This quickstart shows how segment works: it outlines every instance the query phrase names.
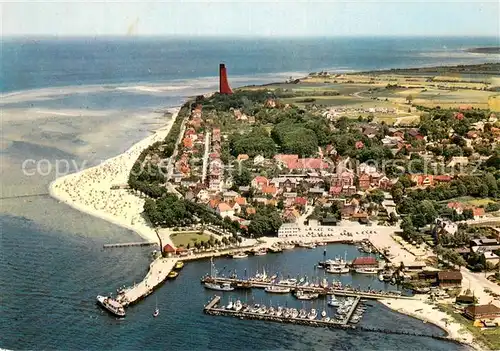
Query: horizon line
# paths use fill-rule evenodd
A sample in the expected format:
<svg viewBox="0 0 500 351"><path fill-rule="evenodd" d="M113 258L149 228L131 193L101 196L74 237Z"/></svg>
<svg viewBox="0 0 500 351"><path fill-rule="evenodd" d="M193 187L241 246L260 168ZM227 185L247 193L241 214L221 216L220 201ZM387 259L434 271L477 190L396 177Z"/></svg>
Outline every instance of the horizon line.
<svg viewBox="0 0 500 351"><path fill-rule="evenodd" d="M232 39L236 38L243 39L268 39L268 40L285 38L288 39L321 39L364 38L426 38L430 39L463 38L479 38L500 39L500 35L488 34L465 34L434 35L416 34L405 34L401 35L393 34L369 34L337 35L323 35L319 34L303 35L273 35L257 34L253 35L249 34L229 34L225 35L213 34L204 34L200 35L196 34L136 34L132 35L120 34L101 34L97 35L87 34L62 35L56 34L3 34L0 40L12 38L15 39L21 38L28 39L44 39L48 38L55 39L80 39L89 38L96 39L105 38L132 39L136 38L140 39L151 38L177 38L181 39L185 38L214 39Z"/></svg>

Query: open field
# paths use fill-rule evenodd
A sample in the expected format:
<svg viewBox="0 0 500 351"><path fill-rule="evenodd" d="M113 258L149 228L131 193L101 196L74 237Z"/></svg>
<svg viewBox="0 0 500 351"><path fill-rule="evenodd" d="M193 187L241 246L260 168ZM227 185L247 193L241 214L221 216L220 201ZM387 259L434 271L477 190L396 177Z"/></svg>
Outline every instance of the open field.
<svg viewBox="0 0 500 351"><path fill-rule="evenodd" d="M439 203L458 202L475 206L485 206L489 203L493 203L497 201L490 198L485 198L477 199L473 197L469 196L462 196L464 197L459 197L441 202Z"/></svg>
<svg viewBox="0 0 500 351"><path fill-rule="evenodd" d="M210 240L210 236L206 234L201 234L198 232L190 231L186 231L188 232L173 232L170 236L171 239L175 246L178 247L182 246L186 248L189 243L192 247L193 246L195 242L199 241L200 242L204 242Z"/></svg>

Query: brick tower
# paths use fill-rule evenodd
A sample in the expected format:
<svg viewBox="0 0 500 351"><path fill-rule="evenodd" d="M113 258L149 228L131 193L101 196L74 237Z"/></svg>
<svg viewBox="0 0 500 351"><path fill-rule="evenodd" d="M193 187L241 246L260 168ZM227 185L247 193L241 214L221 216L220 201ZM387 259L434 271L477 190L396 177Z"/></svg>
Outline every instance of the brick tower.
<svg viewBox="0 0 500 351"><path fill-rule="evenodd" d="M219 69L219 86L220 94L231 94L233 93L229 85L227 78L227 73L225 65L221 63Z"/></svg>

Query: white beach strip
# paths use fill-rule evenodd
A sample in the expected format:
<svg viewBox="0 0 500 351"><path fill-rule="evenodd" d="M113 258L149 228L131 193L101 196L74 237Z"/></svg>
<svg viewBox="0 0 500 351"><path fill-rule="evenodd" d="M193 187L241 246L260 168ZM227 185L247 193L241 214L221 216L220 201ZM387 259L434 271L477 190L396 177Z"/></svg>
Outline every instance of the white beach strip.
<svg viewBox="0 0 500 351"><path fill-rule="evenodd" d="M427 296L420 296L412 300L385 299L378 301L386 306L396 311L436 325L448 333L448 338L455 340L468 345L477 350L484 350L483 346L478 344L475 340L473 335L463 326L446 313L437 309L433 309L436 305L424 300Z"/></svg>
<svg viewBox="0 0 500 351"><path fill-rule="evenodd" d="M177 116L179 109L176 109L169 123L165 126L159 129L153 134L135 144L124 153L105 161L99 165L82 171L61 177L52 182L49 187L50 196L80 211L108 221L122 227L132 230L149 242L159 242L158 238L154 230L141 215L145 200L124 189L110 190L113 185L127 184L130 172L135 162L143 150L155 142L164 140L168 134Z"/></svg>

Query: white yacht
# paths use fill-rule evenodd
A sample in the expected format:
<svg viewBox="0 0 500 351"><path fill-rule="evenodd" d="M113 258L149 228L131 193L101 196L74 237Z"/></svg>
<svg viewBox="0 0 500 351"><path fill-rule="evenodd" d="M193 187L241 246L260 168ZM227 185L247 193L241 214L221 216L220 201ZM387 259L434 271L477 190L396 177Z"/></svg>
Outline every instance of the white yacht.
<svg viewBox="0 0 500 351"><path fill-rule="evenodd" d="M361 274L377 274L379 270L377 269L379 268L366 267L368 268L359 268L355 269L355 272Z"/></svg>
<svg viewBox="0 0 500 351"><path fill-rule="evenodd" d="M244 252L238 252L240 253L236 253L232 255L232 258L237 259L246 258L249 256Z"/></svg>
<svg viewBox="0 0 500 351"><path fill-rule="evenodd" d="M204 283L205 288L218 291L232 291L234 290L234 286L233 288L230 283L216 284L218 283L211 283L205 282L207 283Z"/></svg>
<svg viewBox="0 0 500 351"><path fill-rule="evenodd" d="M265 291L269 293L274 293L283 294L290 293L291 289L288 287L282 287L274 285L271 285L267 287L266 286Z"/></svg>
<svg viewBox="0 0 500 351"><path fill-rule="evenodd" d="M318 313L317 313L316 309L313 308L307 316L308 319L312 320L316 319Z"/></svg>
<svg viewBox="0 0 500 351"><path fill-rule="evenodd" d="M335 295L332 295L328 301L328 305L332 307L337 307L341 305L341 302L337 299L336 299Z"/></svg>
<svg viewBox="0 0 500 351"><path fill-rule="evenodd" d="M328 266L328 267L326 270L327 273L334 274L344 274L349 273L350 269L348 267L344 266Z"/></svg>

